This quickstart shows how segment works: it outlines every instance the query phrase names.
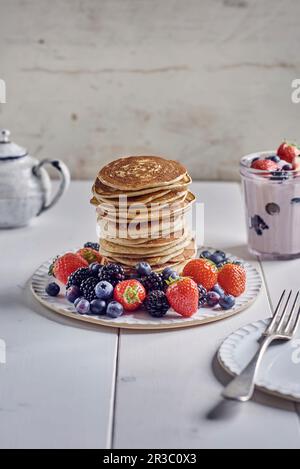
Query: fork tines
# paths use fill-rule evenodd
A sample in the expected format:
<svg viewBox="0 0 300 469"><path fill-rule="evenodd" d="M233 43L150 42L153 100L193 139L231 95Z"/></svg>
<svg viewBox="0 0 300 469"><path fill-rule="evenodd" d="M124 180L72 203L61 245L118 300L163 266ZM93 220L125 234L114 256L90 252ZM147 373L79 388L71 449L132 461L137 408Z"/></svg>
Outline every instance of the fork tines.
<svg viewBox="0 0 300 469"><path fill-rule="evenodd" d="M300 290L296 294L293 302L291 305L291 299L293 296L293 292L291 289L285 301L286 294L286 290L284 290L277 305L273 318L264 335L276 335L293 336L296 332L300 322L300 309L299 300ZM284 304L283 309L281 307L284 301L285 300ZM295 315L295 310L297 312Z"/></svg>

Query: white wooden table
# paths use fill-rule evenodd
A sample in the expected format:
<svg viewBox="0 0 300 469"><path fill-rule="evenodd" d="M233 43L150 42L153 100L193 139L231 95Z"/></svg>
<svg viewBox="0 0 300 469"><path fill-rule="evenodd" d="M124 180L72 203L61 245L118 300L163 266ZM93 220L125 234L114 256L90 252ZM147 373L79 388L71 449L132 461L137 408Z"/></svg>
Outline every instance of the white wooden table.
<svg viewBox="0 0 300 469"><path fill-rule="evenodd" d="M7 363L0 365L0 448L7 448L255 448L300 448L300 408L293 404L258 393L253 401L245 405L240 405L226 417L212 418L212 410L219 404L222 385L228 377L216 366L214 358L218 348L225 337L244 324L266 317L270 312L270 298L276 300L282 287L299 287L299 261L262 263L265 283L262 293L256 303L245 312L233 318L206 326L168 332L148 333L122 331L82 325L70 320L63 319L42 308L31 296L28 286L30 275L43 261L59 252L79 245L88 240L95 240L95 213L89 202L91 183L75 181L61 203L27 229L0 231L0 338L7 343ZM193 189L200 201L205 203L206 244L226 249L250 260L245 245L245 230L240 188L236 183L195 183Z"/></svg>

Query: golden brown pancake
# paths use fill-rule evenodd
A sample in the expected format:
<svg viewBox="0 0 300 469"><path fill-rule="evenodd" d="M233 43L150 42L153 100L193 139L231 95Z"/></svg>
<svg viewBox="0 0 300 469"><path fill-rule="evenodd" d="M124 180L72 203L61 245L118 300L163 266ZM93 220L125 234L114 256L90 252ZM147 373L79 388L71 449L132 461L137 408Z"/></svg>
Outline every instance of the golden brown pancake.
<svg viewBox="0 0 300 469"><path fill-rule="evenodd" d="M177 161L169 160L156 156L131 156L118 159L111 162L100 170L98 177L101 182L107 186L120 190L135 190L159 187L174 183L180 180L187 172L186 168Z"/></svg>
<svg viewBox="0 0 300 469"><path fill-rule="evenodd" d="M127 272L133 272L135 264L143 260L148 261L155 271L162 271L167 265L179 271L195 253L195 246L186 225L186 214L195 200L195 196L188 190L191 179L186 170L180 163L153 156L142 156L140 157L124 157L110 163L100 170L93 186L93 196L90 202L97 207L97 220L100 237L100 251L106 258L108 262L116 262L122 265Z"/></svg>
<svg viewBox="0 0 300 469"><path fill-rule="evenodd" d="M187 190L192 181L191 177L187 173L178 181L172 184L166 185L162 187L154 187L145 189L135 190L117 190L105 185L97 177L92 189L93 194L96 198L100 197L111 198L115 199L121 195L125 195L128 197L139 197L143 195L155 194L160 192L163 190L181 190L179 191Z"/></svg>
<svg viewBox="0 0 300 469"><path fill-rule="evenodd" d="M132 205L128 210L120 211L116 210L112 205L99 205L98 210L99 217L111 220L113 222L124 223L134 221L141 221L141 222L168 219L172 220L175 216L186 213L194 202L196 197L191 193L190 193L171 203L161 204L152 204L150 209L142 210L136 205Z"/></svg>
<svg viewBox="0 0 300 469"><path fill-rule="evenodd" d="M141 245L142 246L125 246L114 244L102 239L100 241L100 251L105 255L118 255L134 257L152 257L154 256L171 254L179 249L187 247L190 243L191 237L183 237L165 246L154 246L150 247Z"/></svg>
<svg viewBox="0 0 300 469"><path fill-rule="evenodd" d="M160 256L149 258L144 257L139 258L139 261L145 261L149 263L151 267L160 266L164 265L168 263L181 263L186 261L190 259L195 256L196 250L194 239L185 249L182 249L171 254L164 256ZM114 255L112 256L107 256L108 259L114 262L130 267L134 267L137 262L137 258L118 256Z"/></svg>
<svg viewBox="0 0 300 469"><path fill-rule="evenodd" d="M177 243L179 241L184 237L189 236L189 232L186 228L186 230L180 230L167 236L156 238L137 238L133 239L121 238L105 236L101 238L106 240L112 244L116 244L119 246L128 246L130 247L135 246L146 247L144 248L153 247L160 247L167 246L173 243Z"/></svg>

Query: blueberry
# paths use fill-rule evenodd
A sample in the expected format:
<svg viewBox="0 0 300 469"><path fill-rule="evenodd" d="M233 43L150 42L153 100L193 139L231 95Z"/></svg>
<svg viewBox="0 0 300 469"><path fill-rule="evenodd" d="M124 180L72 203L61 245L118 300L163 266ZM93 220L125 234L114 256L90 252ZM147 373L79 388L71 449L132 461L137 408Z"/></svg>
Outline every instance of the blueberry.
<svg viewBox="0 0 300 469"><path fill-rule="evenodd" d="M173 269L170 267L166 267L162 272L163 279L166 280L175 273L174 269Z"/></svg>
<svg viewBox="0 0 300 469"><path fill-rule="evenodd" d="M231 295L224 295L224 296L220 298L219 303L222 309L226 310L230 309L234 306L235 302L235 298Z"/></svg>
<svg viewBox="0 0 300 469"><path fill-rule="evenodd" d="M172 281L175 281L179 279L179 276L177 272L172 269L173 268L167 267L169 268L165 268L162 273L163 278L166 283L168 282L172 283Z"/></svg>
<svg viewBox="0 0 300 469"><path fill-rule="evenodd" d="M83 314L88 314L90 310L90 304L86 299L82 298L76 303L76 311L80 314L85 315Z"/></svg>
<svg viewBox="0 0 300 469"><path fill-rule="evenodd" d="M59 294L60 290L60 289L59 285L55 282L50 282L45 289L46 293L50 296L55 297Z"/></svg>
<svg viewBox="0 0 300 469"><path fill-rule="evenodd" d="M252 159L251 164L251 165L255 162L261 159L259 158L261 157L256 157Z"/></svg>
<svg viewBox="0 0 300 469"><path fill-rule="evenodd" d="M92 275L97 278L99 276L99 272L100 272L103 266L97 262L92 262L94 263L90 264L89 269Z"/></svg>
<svg viewBox="0 0 300 469"><path fill-rule="evenodd" d="M113 285L108 282L104 280L98 283L95 288L95 292L98 299L107 300L111 299L113 295L113 289L114 291Z"/></svg>
<svg viewBox="0 0 300 469"><path fill-rule="evenodd" d="M78 303L79 303L82 298L83 300L83 297L79 297L74 301L74 305L75 309Z"/></svg>
<svg viewBox="0 0 300 469"><path fill-rule="evenodd" d="M210 259L211 255L211 252L207 250L203 251L202 251L200 255L200 257Z"/></svg>
<svg viewBox="0 0 300 469"><path fill-rule="evenodd" d="M221 285L216 284L212 289L211 291L216 292L221 298L224 294L224 290L219 286Z"/></svg>
<svg viewBox="0 0 300 469"><path fill-rule="evenodd" d="M214 252L214 255L218 255L218 256L222 257L223 261L224 260L226 259L226 255L225 252L221 251L222 250L218 250Z"/></svg>
<svg viewBox="0 0 300 469"><path fill-rule="evenodd" d="M283 181L289 179L289 173L285 171L275 171L271 173L272 175L272 177L270 177L270 180L277 181Z"/></svg>
<svg viewBox="0 0 300 469"><path fill-rule="evenodd" d="M136 265L136 270L139 276L142 277L147 276L150 274L152 270L150 265L146 262L141 262Z"/></svg>
<svg viewBox="0 0 300 469"><path fill-rule="evenodd" d="M300 202L300 197L296 197L292 199L291 202L293 204L299 204Z"/></svg>
<svg viewBox="0 0 300 469"><path fill-rule="evenodd" d="M257 235L261 236L263 234L263 230L265 230L269 229L269 227L265 222L259 215L255 215L255 216L251 218L251 222L250 227L254 229Z"/></svg>
<svg viewBox="0 0 300 469"><path fill-rule="evenodd" d="M220 296L217 292L213 291L209 291L211 292L208 292L206 297L207 303L208 306L212 307L216 306L219 302L221 297Z"/></svg>
<svg viewBox="0 0 300 469"><path fill-rule="evenodd" d="M122 305L118 302L117 301L113 301L109 303L107 307L106 315L111 318L117 318L123 314L124 313L124 309Z"/></svg>
<svg viewBox="0 0 300 469"><path fill-rule="evenodd" d="M100 315L104 315L106 312L106 303L104 300L96 299L90 303L90 314Z"/></svg>
<svg viewBox="0 0 300 469"><path fill-rule="evenodd" d="M220 255L215 253L211 255L209 259L213 262L218 265L219 264L223 262L224 262L224 258Z"/></svg>
<svg viewBox="0 0 300 469"><path fill-rule="evenodd" d="M270 160L276 163L278 163L282 160L281 159L278 155L272 155L267 157L266 156L266 160Z"/></svg>
<svg viewBox="0 0 300 469"><path fill-rule="evenodd" d="M268 203L265 208L267 213L272 216L280 213L280 206L278 204L274 203Z"/></svg>
<svg viewBox="0 0 300 469"><path fill-rule="evenodd" d="M74 286L69 287L66 292L66 297L69 302L73 303L80 297L81 293L80 289L78 286L72 285Z"/></svg>
<svg viewBox="0 0 300 469"><path fill-rule="evenodd" d="M174 271L174 272L171 273L166 281L168 281L172 283L173 282L177 280L179 280L180 277L178 273Z"/></svg>
<svg viewBox="0 0 300 469"><path fill-rule="evenodd" d="M289 164L285 164L281 169L284 171L290 171L294 168L291 167L293 166Z"/></svg>

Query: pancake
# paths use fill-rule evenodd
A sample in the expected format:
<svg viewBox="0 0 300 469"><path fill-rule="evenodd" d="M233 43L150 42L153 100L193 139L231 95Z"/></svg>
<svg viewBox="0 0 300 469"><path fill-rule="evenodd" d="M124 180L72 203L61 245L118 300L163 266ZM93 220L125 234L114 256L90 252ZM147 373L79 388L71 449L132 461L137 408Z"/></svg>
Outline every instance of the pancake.
<svg viewBox="0 0 300 469"><path fill-rule="evenodd" d="M192 181L191 177L187 173L178 181L172 184L167 185L163 187L156 187L138 190L133 189L132 191L117 190L105 185L97 178L92 188L93 194L96 198L100 197L111 198L115 199L121 195L125 195L128 197L139 197L143 195L151 194L165 190L187 190Z"/></svg>
<svg viewBox="0 0 300 469"><path fill-rule="evenodd" d="M178 251L168 255L149 258L144 258L142 257L138 258L139 262L145 261L149 263L152 267L164 265L168 263L181 263L187 261L193 257L194 257L196 252L196 248L194 240L192 240L189 245L184 249L178 250ZM134 267L137 262L137 258L118 256L112 255L114 256L107 256L109 261L116 262L122 265L130 267Z"/></svg>
<svg viewBox="0 0 300 469"><path fill-rule="evenodd" d="M106 255L119 255L119 254L132 257L151 257L159 255L165 255L170 254L176 250L187 247L189 245L191 238L189 237L183 237L175 241L168 245L164 246L160 246L146 247L142 245L140 246L126 246L126 247L114 244L102 239L100 242L100 251L104 253L105 250Z"/></svg>
<svg viewBox="0 0 300 469"><path fill-rule="evenodd" d="M196 198L188 189L192 181L183 165L175 161L169 160L154 156L141 156L139 157L124 157L110 163L100 170L92 189L93 194L91 202L96 207L97 217L97 227L99 234L100 251L107 261L122 265L127 274L133 272L136 264L143 260L147 261L155 271L162 271L165 267L170 266L178 271L182 270L187 261L195 255L195 243L186 225L186 215Z"/></svg>
<svg viewBox="0 0 300 469"><path fill-rule="evenodd" d="M106 235L113 237L117 237L133 239L138 238L156 238L165 235L169 236L176 232L185 228L186 226L185 217L181 215L173 220L154 221L153 223L131 221L131 223L117 223L113 222L108 219L100 219L98 222L98 226L100 227L101 233L106 233Z"/></svg>
<svg viewBox="0 0 300 469"><path fill-rule="evenodd" d="M168 191L169 193L165 196L160 197L150 202L151 203L133 202L130 203L128 202L134 199L125 199L121 198L117 201L110 202L112 199L101 200L101 202L94 203L99 207L98 213L111 213L114 215L116 214L124 217L127 213L128 218L134 218L138 215L142 214L146 214L151 211L155 212L169 206L171 204L179 203L184 202L187 196L188 192L182 192Z"/></svg>
<svg viewBox="0 0 300 469"><path fill-rule="evenodd" d="M111 220L113 222L124 223L134 221L148 222L172 218L177 215L186 213L194 202L196 197L192 193L188 193L185 197L175 201L170 204L162 205L152 206L151 209L141 210L136 207L138 206L132 206L129 210L119 211L115 210L115 208L107 205L102 205L98 207L97 211L100 217Z"/></svg>
<svg viewBox="0 0 300 469"><path fill-rule="evenodd" d="M127 246L132 247L130 246L150 247L154 247L167 246L173 243L177 242L183 238L189 236L189 232L186 228L186 230L180 230L168 236L157 238L137 238L133 239L108 237L101 238L112 244L115 244L119 246Z"/></svg>
<svg viewBox="0 0 300 469"><path fill-rule="evenodd" d="M133 190L161 187L175 183L181 179L187 172L186 168L177 161L169 160L156 156L128 156L113 161L101 169L98 175L99 180L104 184L115 189L128 191Z"/></svg>
<svg viewBox="0 0 300 469"><path fill-rule="evenodd" d="M129 206L133 204L149 204L153 202L157 203L158 199L163 200L164 197L169 198L171 196L170 192L173 192L174 195L179 193L183 194L182 193L186 191L173 190L175 191L167 190L163 190L152 193L134 197L126 197L126 205ZM119 196L118 198L107 198L103 196L97 196L100 203L106 203L111 204L117 207L120 205L124 205L124 193L123 196Z"/></svg>

